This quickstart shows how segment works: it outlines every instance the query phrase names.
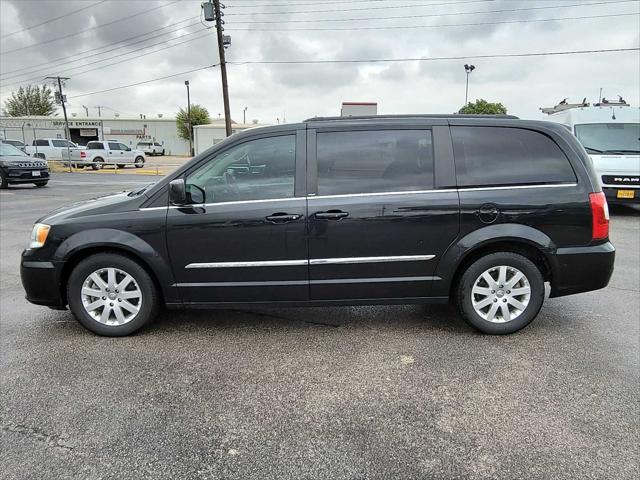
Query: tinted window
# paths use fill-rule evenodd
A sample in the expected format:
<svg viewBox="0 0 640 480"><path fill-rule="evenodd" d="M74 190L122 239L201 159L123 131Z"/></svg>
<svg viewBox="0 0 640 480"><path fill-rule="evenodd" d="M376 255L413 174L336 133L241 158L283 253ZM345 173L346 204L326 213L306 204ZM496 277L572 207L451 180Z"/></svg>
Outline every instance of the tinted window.
<svg viewBox="0 0 640 480"><path fill-rule="evenodd" d="M64 148L68 147L72 147L74 146L65 140L52 140L52 145L55 147L64 147Z"/></svg>
<svg viewBox="0 0 640 480"><path fill-rule="evenodd" d="M110 150L120 150L120 147L118 143L109 142L108 145Z"/></svg>
<svg viewBox="0 0 640 480"><path fill-rule="evenodd" d="M47 140L34 140L33 143L34 146L49 146L49 144Z"/></svg>
<svg viewBox="0 0 640 480"><path fill-rule="evenodd" d="M120 143L119 144L120 150L125 150L125 151L129 150L129 147L127 145Z"/></svg>
<svg viewBox="0 0 640 480"><path fill-rule="evenodd" d="M102 142L89 142L86 147L87 149L92 150L104 150L104 146Z"/></svg>
<svg viewBox="0 0 640 480"><path fill-rule="evenodd" d="M554 141L542 134L534 131L516 128L496 127L452 127L451 129L456 159L456 172L459 186L489 186L570 182L576 182L576 177L567 158Z"/></svg>
<svg viewBox="0 0 640 480"><path fill-rule="evenodd" d="M223 151L187 177L187 191L191 198L191 203L212 203L234 201L286 198L294 196L295 152L296 135L289 135L252 140Z"/></svg>
<svg viewBox="0 0 640 480"><path fill-rule="evenodd" d="M421 190L433 189L433 152L431 130L389 130L387 131L359 131L318 133L317 138L318 194L321 195Z"/></svg>
<svg viewBox="0 0 640 480"><path fill-rule="evenodd" d="M25 145L20 141L14 140L4 140L5 143L18 147L21 147Z"/></svg>

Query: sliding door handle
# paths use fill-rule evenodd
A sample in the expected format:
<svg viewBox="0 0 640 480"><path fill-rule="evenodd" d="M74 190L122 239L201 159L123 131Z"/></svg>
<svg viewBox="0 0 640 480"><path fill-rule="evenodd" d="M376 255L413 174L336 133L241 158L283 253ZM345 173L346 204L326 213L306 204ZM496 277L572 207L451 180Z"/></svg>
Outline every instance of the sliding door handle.
<svg viewBox="0 0 640 480"><path fill-rule="evenodd" d="M344 212L340 210L331 210L324 212L318 212L314 215L317 219L330 220L339 220L349 216L349 212Z"/></svg>

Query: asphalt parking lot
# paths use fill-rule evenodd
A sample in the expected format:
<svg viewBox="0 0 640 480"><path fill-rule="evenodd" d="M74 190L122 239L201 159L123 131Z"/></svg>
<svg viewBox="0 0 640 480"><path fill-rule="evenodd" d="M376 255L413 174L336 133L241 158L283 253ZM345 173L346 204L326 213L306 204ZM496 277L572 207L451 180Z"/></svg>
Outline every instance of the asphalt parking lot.
<svg viewBox="0 0 640 480"><path fill-rule="evenodd" d="M501 337L482 336L469 328L447 306L410 306L169 312L134 337L102 338L85 331L69 314L27 304L19 279L19 257L35 219L63 204L155 181L155 176L104 174L56 174L46 189L22 187L0 192L0 460L3 478L146 478L259 479L452 478L623 479L638 478L639 439L640 211L613 209L611 237L617 248L616 269L609 287L603 291L547 300L537 320L518 334Z"/></svg>

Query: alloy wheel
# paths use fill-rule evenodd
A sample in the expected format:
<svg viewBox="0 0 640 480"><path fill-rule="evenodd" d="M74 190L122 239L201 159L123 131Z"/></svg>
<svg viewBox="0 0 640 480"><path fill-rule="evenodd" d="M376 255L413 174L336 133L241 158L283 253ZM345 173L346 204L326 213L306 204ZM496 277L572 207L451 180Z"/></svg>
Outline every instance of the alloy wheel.
<svg viewBox="0 0 640 480"><path fill-rule="evenodd" d="M129 274L121 269L108 267L96 270L87 277L83 283L81 291L82 304L87 314L100 323L112 326L123 325L133 320L141 309L143 299L142 292L136 280Z"/></svg>
<svg viewBox="0 0 640 480"><path fill-rule="evenodd" d="M531 297L531 287L528 279L521 271L514 267L501 265L489 268L478 277L474 283L471 292L472 305L476 313L483 319L493 323L506 323L514 320L526 310Z"/></svg>

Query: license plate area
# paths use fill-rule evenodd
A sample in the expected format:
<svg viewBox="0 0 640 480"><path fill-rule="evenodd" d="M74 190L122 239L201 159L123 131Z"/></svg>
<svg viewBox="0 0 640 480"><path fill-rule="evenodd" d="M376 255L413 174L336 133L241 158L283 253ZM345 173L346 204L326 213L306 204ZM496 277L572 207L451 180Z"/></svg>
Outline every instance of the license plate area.
<svg viewBox="0 0 640 480"><path fill-rule="evenodd" d="M33 171L31 173L33 178L34 177L39 177L41 176L41 172L39 171Z"/></svg>
<svg viewBox="0 0 640 480"><path fill-rule="evenodd" d="M624 199L633 199L635 196L635 191L633 190L618 190L617 193L617 198Z"/></svg>

